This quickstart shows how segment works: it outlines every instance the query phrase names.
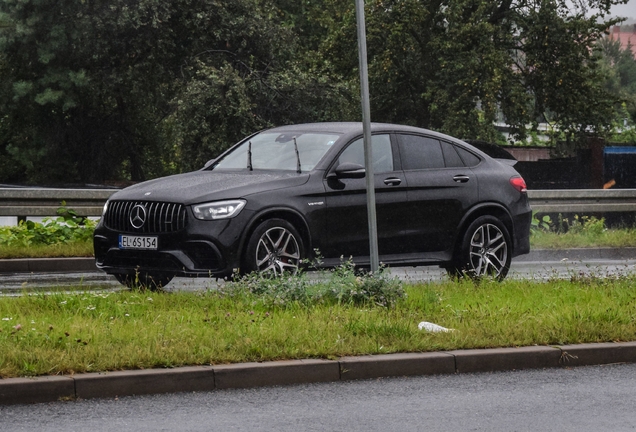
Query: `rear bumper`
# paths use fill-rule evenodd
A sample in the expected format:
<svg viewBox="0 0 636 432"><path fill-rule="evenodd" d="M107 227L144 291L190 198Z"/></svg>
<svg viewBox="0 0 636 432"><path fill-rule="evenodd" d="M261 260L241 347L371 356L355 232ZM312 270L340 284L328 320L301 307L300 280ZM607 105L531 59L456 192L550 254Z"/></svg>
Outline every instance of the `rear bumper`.
<svg viewBox="0 0 636 432"><path fill-rule="evenodd" d="M514 219L514 227L513 252L512 256L515 257L521 255L530 253L530 230L532 218L532 211L528 211L528 212L518 215Z"/></svg>

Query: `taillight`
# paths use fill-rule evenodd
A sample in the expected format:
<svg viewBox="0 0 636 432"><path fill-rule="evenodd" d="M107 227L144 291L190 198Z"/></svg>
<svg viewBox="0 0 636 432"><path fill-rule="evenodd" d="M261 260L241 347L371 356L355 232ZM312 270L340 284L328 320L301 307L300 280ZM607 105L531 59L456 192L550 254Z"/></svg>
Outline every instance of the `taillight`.
<svg viewBox="0 0 636 432"><path fill-rule="evenodd" d="M521 193L526 193L527 191L527 187L525 181L522 177L514 177L510 178L510 183L515 189Z"/></svg>

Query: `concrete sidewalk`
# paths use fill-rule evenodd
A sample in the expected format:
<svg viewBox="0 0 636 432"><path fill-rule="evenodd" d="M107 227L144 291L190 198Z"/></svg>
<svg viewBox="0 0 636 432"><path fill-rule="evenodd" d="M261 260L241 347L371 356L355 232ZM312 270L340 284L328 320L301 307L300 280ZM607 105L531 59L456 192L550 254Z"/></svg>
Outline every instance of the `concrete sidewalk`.
<svg viewBox="0 0 636 432"><path fill-rule="evenodd" d="M636 248L582 248L576 249L553 250L549 249L533 250L528 254L514 258L513 262L552 262L566 260L574 261L597 260L623 260L636 259ZM36 258L14 259L0 259L0 273L29 273L52 272L83 272L98 271L93 257L87 258Z"/></svg>
<svg viewBox="0 0 636 432"><path fill-rule="evenodd" d="M108 398L134 395L202 391L340 381L387 377L504 371L523 369L567 367L636 362L636 342L552 346L536 346L516 348L479 349L424 353L410 353L352 357L344 357L337 360L312 359L221 365L182 367L170 369L157 369L78 374L69 376L48 376L33 378L16 378L0 379L0 405L35 403L92 398Z"/></svg>

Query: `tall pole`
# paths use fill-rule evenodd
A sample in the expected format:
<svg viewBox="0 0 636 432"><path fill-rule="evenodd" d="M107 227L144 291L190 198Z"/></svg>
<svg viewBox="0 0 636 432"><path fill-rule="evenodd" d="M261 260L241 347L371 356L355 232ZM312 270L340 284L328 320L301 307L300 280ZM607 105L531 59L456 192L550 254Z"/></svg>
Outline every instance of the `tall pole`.
<svg viewBox="0 0 636 432"><path fill-rule="evenodd" d="M376 213L373 162L371 141L370 110L366 38L364 7L364 0L356 0L356 6L357 29L360 71L361 96L363 128L363 138L366 172L367 207L369 230L370 260L370 270L374 273L378 271L379 265L379 259L377 233L377 220Z"/></svg>

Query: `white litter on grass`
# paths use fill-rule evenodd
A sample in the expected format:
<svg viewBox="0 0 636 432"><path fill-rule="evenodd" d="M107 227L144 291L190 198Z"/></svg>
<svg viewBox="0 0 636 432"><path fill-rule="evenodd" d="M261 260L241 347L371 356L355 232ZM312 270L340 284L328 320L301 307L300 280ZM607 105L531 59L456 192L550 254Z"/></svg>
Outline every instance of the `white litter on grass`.
<svg viewBox="0 0 636 432"><path fill-rule="evenodd" d="M430 322L422 321L424 322L420 322L418 326L419 330L424 330L430 332L451 332L455 330L453 329L449 329Z"/></svg>

